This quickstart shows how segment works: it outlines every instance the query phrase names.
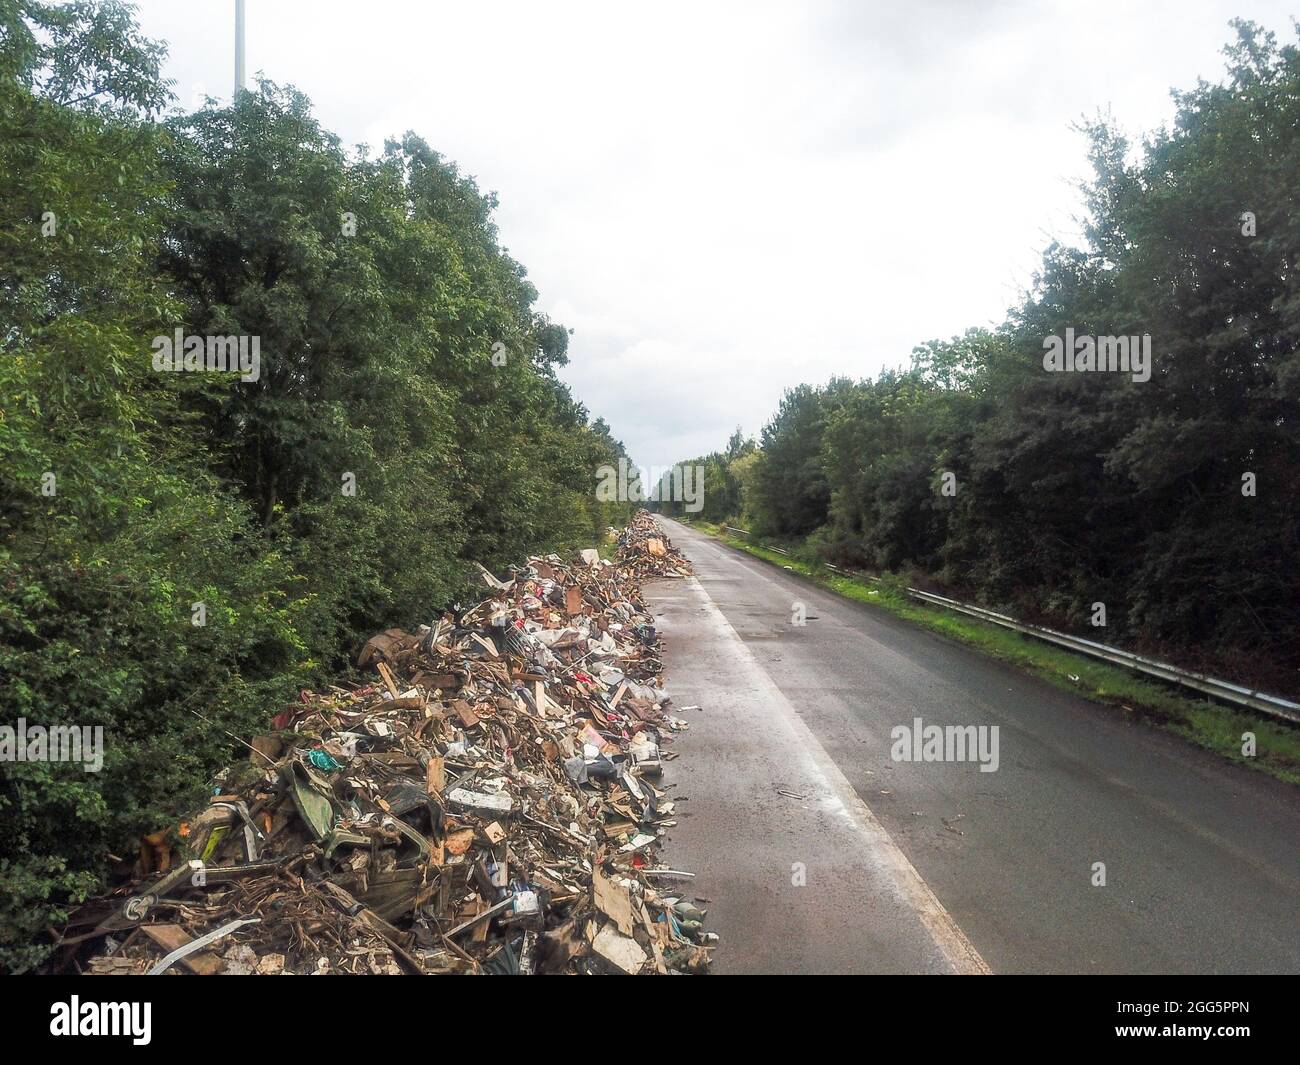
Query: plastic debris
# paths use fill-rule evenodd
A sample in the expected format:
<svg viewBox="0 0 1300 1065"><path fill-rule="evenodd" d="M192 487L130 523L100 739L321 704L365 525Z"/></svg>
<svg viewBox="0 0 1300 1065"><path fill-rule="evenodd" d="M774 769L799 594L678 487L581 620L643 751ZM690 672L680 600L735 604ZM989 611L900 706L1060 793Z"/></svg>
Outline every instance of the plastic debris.
<svg viewBox="0 0 1300 1065"><path fill-rule="evenodd" d="M673 820L672 784L663 780L673 734L688 726L670 715L654 625L639 593L646 579L685 576L691 568L644 510L620 533L610 529L616 560L585 550L578 558L534 557L503 576L478 567L488 598L412 633L392 628L368 641L357 658L362 680L308 693L275 714L270 732L251 741L249 760L229 767L212 782L210 807L184 823L174 862L166 832L149 845L156 872L82 907L68 923L51 969L117 973L494 973L498 974L703 972L714 936L702 929L703 912L669 890L691 877L687 871L657 868L656 853Z"/></svg>

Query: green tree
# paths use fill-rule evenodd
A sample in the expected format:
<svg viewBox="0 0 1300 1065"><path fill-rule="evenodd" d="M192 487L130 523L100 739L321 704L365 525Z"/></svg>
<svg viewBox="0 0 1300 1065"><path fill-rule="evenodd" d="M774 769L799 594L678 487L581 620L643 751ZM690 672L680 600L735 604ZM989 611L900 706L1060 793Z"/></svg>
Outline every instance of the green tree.
<svg viewBox="0 0 1300 1065"><path fill-rule="evenodd" d="M209 472L173 381L152 371L150 344L173 307L146 254L162 234L161 131L148 117L159 106L158 47L135 36L121 5L6 4L0 12L3 28L0 116L0 348L0 710L4 724L102 726L106 749L102 773L88 773L79 765L34 762L4 763L0 801L7 830L0 847L0 967L25 968L41 957L36 933L99 881L113 852L126 853L137 835L167 822L195 798L213 764L229 749L222 728L247 728L291 684L298 643L282 588L291 576L282 558L262 548L242 506ZM193 603L205 603L207 628L191 625ZM209 726L187 712L201 707Z"/></svg>

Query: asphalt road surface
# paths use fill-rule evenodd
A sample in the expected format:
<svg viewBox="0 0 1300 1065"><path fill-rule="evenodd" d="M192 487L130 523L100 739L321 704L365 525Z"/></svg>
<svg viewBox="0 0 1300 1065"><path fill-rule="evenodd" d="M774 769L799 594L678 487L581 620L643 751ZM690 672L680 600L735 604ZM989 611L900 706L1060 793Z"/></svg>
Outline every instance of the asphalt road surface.
<svg viewBox="0 0 1300 1065"><path fill-rule="evenodd" d="M872 608L845 600L791 574L661 517L671 539L694 562L696 577L653 583L647 593L665 641L666 687L692 726L677 738L667 779L680 803L665 857L697 875L689 890L710 900L707 926L722 935L713 966L716 972L952 972L1183 973L1300 972L1300 790L1213 756L1116 710L1088 702ZM998 727L997 769L983 772L979 761L894 761L891 729L922 725ZM805 608L805 625L794 625L798 602Z"/></svg>

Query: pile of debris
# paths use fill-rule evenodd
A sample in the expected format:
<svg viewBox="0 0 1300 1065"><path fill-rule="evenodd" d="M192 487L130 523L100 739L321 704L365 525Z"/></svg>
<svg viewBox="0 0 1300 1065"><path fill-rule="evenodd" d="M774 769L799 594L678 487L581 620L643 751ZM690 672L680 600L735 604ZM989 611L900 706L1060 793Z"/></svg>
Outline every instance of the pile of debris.
<svg viewBox="0 0 1300 1065"><path fill-rule="evenodd" d="M691 573L690 562L672 547L670 542L647 511L641 510L617 540L621 560L630 573L640 580L653 576L683 577Z"/></svg>
<svg viewBox="0 0 1300 1065"><path fill-rule="evenodd" d="M490 592L475 608L412 633L390 629L368 641L357 663L375 682L308 693L275 718L272 731L251 740L249 760L220 774L209 807L178 829L185 855L169 868L171 850L160 833L161 877L83 907L63 933L54 967L102 973L656 973L705 971L714 935L701 929L702 911L675 891L691 874L657 867L659 837L675 824L672 788L661 780L671 734L688 726L672 713L661 679L658 637L639 590L646 578L689 574L689 565L643 510L617 540L617 562L587 550L571 563L555 555L533 558L502 580L479 566Z"/></svg>

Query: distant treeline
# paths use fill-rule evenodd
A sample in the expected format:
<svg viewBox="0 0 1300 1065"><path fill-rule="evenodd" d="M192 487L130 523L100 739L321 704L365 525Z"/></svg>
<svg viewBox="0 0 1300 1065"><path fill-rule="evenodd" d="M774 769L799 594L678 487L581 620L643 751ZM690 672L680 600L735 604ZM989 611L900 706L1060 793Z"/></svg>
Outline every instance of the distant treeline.
<svg viewBox="0 0 1300 1065"><path fill-rule="evenodd" d="M428 622L464 590L469 558L495 567L554 546L587 545L629 508L594 499L594 470L625 452L554 376L566 359L567 331L538 313L525 270L498 247L490 197L412 133L376 152L345 151L297 92L262 81L232 105L178 115L158 71L164 47L140 37L129 5L0 0L0 724L103 726L107 751L101 774L64 764L0 764L0 969L20 969L38 961L40 933L71 900L101 883L113 854L129 864L141 834L172 826L243 737L264 729L287 698L338 669L377 628ZM178 332L193 363L237 337L259 356L253 373L174 372L165 342Z"/></svg>
<svg viewBox="0 0 1300 1065"><path fill-rule="evenodd" d="M979 600L1025 616L1056 619L1113 643L1174 652L1182 660L1223 669L1265 686L1300 689L1300 117L1300 53L1250 24L1237 23L1227 82L1176 95L1177 119L1135 148L1105 120L1085 126L1096 177L1086 185L1086 247L1049 247L1031 291L1001 327L918 347L907 371L790 390L753 451L736 436L725 452L692 461L708 464L704 518L742 522L764 536L805 543L828 561L873 569L917 571ZM1127 338L1133 359L1150 336L1150 380L1140 371L1086 372ZM1080 370L1048 370L1070 335ZM1106 604L1106 629L1089 626L1097 602Z"/></svg>

